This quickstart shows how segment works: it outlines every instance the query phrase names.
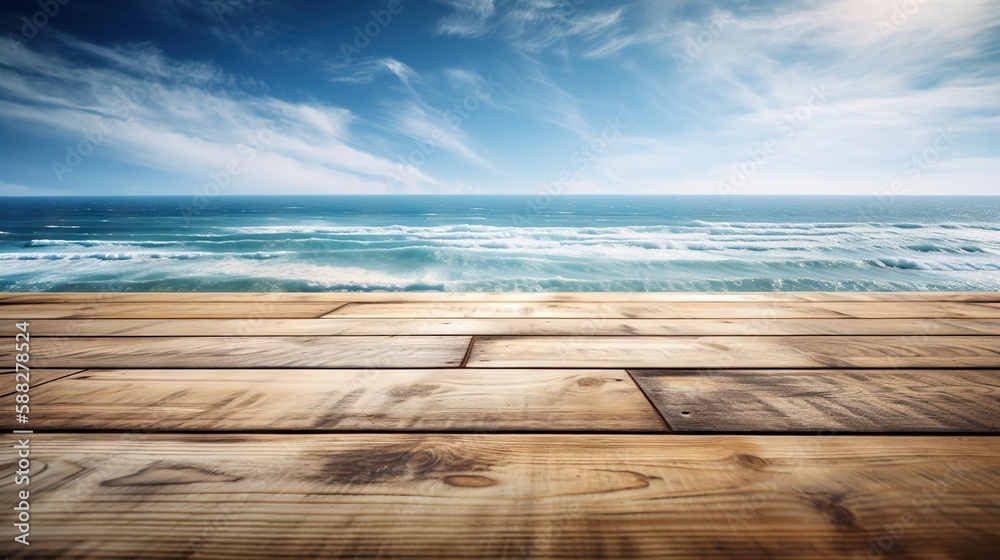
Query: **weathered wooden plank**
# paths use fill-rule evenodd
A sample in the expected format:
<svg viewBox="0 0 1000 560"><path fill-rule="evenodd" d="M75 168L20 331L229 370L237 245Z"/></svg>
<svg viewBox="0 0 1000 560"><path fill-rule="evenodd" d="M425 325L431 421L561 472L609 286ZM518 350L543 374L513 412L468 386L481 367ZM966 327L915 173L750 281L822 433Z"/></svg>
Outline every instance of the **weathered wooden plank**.
<svg viewBox="0 0 1000 560"><path fill-rule="evenodd" d="M1000 370L842 370L630 370L636 381L675 431L718 432L806 432L829 431L872 432L1000 432Z"/></svg>
<svg viewBox="0 0 1000 560"><path fill-rule="evenodd" d="M22 292L0 292L0 304L21 303L79 303L90 304L123 303L252 303L262 302L283 303L341 303L369 298L379 293L339 292ZM425 293L422 297L432 297L438 293ZM392 298L394 294L385 294Z"/></svg>
<svg viewBox="0 0 1000 560"><path fill-rule="evenodd" d="M757 336L750 337L477 337L467 363L469 367L525 368L542 367L691 368L860 368L1000 368L1000 339L994 336L861 337L853 336Z"/></svg>
<svg viewBox="0 0 1000 560"><path fill-rule="evenodd" d="M356 335L443 335L530 336L605 335L661 336L860 335L1000 335L1000 319L762 319L748 320L726 319L553 319L535 318L513 319L390 319L340 318L335 321L324 319L189 319L181 320L159 319L37 319L31 321L31 333L37 337L64 336L305 336ZM12 322L0 322L0 337L12 336L18 331Z"/></svg>
<svg viewBox="0 0 1000 560"><path fill-rule="evenodd" d="M91 368L328 368L414 368L452 367L460 365L470 342L470 337L447 336L437 337L398 337L65 337L35 338L31 347L31 367L58 368L64 367ZM14 350L0 346L0 363L12 363Z"/></svg>
<svg viewBox="0 0 1000 560"><path fill-rule="evenodd" d="M55 380L81 371L81 369L45 369L29 368L27 372L30 388L29 392L32 398L37 387ZM0 373L0 397L4 397L15 394L15 385L23 382L23 378L16 379L16 370L2 370ZM6 408L13 411L13 399L10 399L10 406ZM20 373L25 373L23 369Z"/></svg>
<svg viewBox="0 0 1000 560"><path fill-rule="evenodd" d="M931 301L1000 302L1000 293L996 292L927 292L558 292L536 293L482 292L256 292L0 292L0 302L11 303L61 302L122 303L147 302L253 302L262 301L285 302L359 302L440 301L463 302L493 301L536 302L550 301L559 302L756 302L893 301Z"/></svg>
<svg viewBox="0 0 1000 560"><path fill-rule="evenodd" d="M660 416L624 370L500 370L442 369L426 370L93 370L32 390L32 427L51 430L74 429L249 431L266 430L520 430L620 432L666 431ZM1 415L3 429L14 428L12 415ZM0 409L13 408L13 396L0 399Z"/></svg>
<svg viewBox="0 0 1000 560"><path fill-rule="evenodd" d="M316 318L329 312L340 305L336 303L276 303L272 302L222 303L203 302L196 305L181 303L24 303L0 304L0 319L23 320L61 318L65 319L116 318L122 319L133 318L141 319L166 318L230 318L251 321L266 317L275 318Z"/></svg>
<svg viewBox="0 0 1000 560"><path fill-rule="evenodd" d="M31 547L5 543L10 558L43 557L113 559L194 557L219 560L237 557L606 558L736 557L839 558L867 557L869 551L903 557L988 558L1000 547L1000 526L995 521L1000 502L1000 437L882 437L754 436L339 434L287 436L234 435L34 434L31 438L31 458L38 467L31 480ZM3 465L2 480L13 480L14 462ZM4 433L2 445L9 448L14 437Z"/></svg>
<svg viewBox="0 0 1000 560"><path fill-rule="evenodd" d="M674 303L608 302L599 303L587 302L417 302L408 301L387 303L348 303L323 317L333 319L348 317L383 318L573 318L589 319L612 318L770 319L845 318L1000 318L1000 308L987 303L919 302L792 302L760 303L678 302Z"/></svg>

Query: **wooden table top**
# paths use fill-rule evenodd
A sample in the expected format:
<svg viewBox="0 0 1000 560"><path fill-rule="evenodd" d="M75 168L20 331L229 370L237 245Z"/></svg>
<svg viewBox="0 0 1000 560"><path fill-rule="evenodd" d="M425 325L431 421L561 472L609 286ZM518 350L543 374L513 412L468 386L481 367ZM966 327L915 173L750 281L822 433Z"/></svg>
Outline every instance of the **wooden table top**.
<svg viewBox="0 0 1000 560"><path fill-rule="evenodd" d="M1000 293L784 293L443 293L0 293L0 427L3 433L0 485L15 504L18 439L30 438L30 547L14 542L16 514L8 505L1 553L10 558L707 558L993 558L1000 545ZM24 329L30 337L29 391L15 370ZM30 396L29 422L17 422L14 408Z"/></svg>

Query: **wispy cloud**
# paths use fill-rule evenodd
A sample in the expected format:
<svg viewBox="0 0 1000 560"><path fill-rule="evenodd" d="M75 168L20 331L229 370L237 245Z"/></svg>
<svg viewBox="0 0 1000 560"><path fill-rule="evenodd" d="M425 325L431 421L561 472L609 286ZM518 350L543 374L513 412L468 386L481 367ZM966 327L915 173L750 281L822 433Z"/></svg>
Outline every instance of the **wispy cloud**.
<svg viewBox="0 0 1000 560"><path fill-rule="evenodd" d="M377 22L367 8L325 7L305 12L271 0L244 0L219 15L214 2L167 0L137 6L156 40L115 45L61 33L57 22L21 48L0 44L0 118L8 137L22 138L61 158L59 146L75 143L103 119L116 125L92 157L164 172L147 176L196 186L231 159L241 143L270 126L275 136L232 184L232 192L283 192L286 184L301 192L386 192L386 179L417 149L424 164L406 178L406 192L439 192L456 183L481 185L489 192L529 192L566 163L568 155L600 134L604 120L619 116L630 125L570 186L584 192L718 193L717 183L771 139L778 145L742 193L829 192L864 194L883 188L945 128L959 139L909 189L913 192L985 192L995 188L988 178L1000 159L1000 61L1000 16L994 0L900 2L896 0L710 0L595 2L576 0L438 0L435 5L413 2L378 30L378 42L351 57L340 56L339 44L354 37L353 26ZM207 48L197 61L176 53L191 52L174 33L193 33ZM33 173L20 162L5 178L26 185ZM79 8L111 16L125 1ZM123 117L114 109L131 92L141 93ZM824 102L809 106L816 90L823 91ZM477 95L485 83L496 83L488 95Z"/></svg>
<svg viewBox="0 0 1000 560"><path fill-rule="evenodd" d="M390 110L390 121L394 130L409 137L418 142L430 143L434 150L440 149L479 166L489 169L494 169L491 163L474 148L469 134L459 126L451 125L440 111L433 111L413 100L393 105Z"/></svg>
<svg viewBox="0 0 1000 560"><path fill-rule="evenodd" d="M239 147L264 134L271 140L246 165L246 172L234 179L231 193L250 192L360 193L385 191L383 175L392 169L393 161L352 146L354 115L346 109L319 103L293 103L272 97L243 94L237 89L217 87L237 80L211 65L170 60L152 48L130 48L126 57L122 49L102 47L77 40L63 38L61 53L40 53L23 47L15 51L6 44L0 45L0 89L5 100L0 103L0 118L34 134L82 140L85 132L102 124L113 126L96 149L105 157L187 176L193 189L207 181L210 174L237 157ZM430 185L437 181L419 171L412 180ZM80 64L80 56L90 57L92 64ZM63 154L52 154L57 162Z"/></svg>
<svg viewBox="0 0 1000 560"><path fill-rule="evenodd" d="M352 62L348 62L338 59L326 62L325 69L331 81L352 84L369 83L384 75L393 75L406 85L420 78L413 69L399 60L389 57L382 58L369 58Z"/></svg>
<svg viewBox="0 0 1000 560"><path fill-rule="evenodd" d="M492 28L492 19L496 12L494 0L446 0L442 2L452 8L454 12L443 18L438 25L438 33L463 37L480 37L488 33Z"/></svg>
<svg viewBox="0 0 1000 560"><path fill-rule="evenodd" d="M735 5L722 16L704 4L700 14L671 26L652 25L634 32L645 35L665 62L679 55L695 55L686 68L650 78L645 67L636 68L649 91L662 91L660 109L681 125L660 136L650 126L645 139L621 143L627 154L606 160L607 165L621 164L614 174L632 187L653 192L675 189L708 193L717 192L714 183L734 165L749 158L748 151L770 138L783 139L779 153L773 156L746 192L795 192L806 194L825 188L844 193L869 194L889 180L915 151L923 149L941 127L969 136L948 156L998 154L981 139L1000 133L995 115L1000 92L1000 67L982 62L995 56L1000 17L990 2L976 0L962 3L922 2L914 14L899 13L898 1L844 0L787 4L742 11ZM988 185L953 184L948 188L946 174L929 175L922 180L948 192L986 192ZM823 88L830 99L804 122L798 119L814 88ZM658 174L641 163L660 160L666 163ZM781 122L793 124L794 137L786 138ZM663 13L658 3L649 9L661 10L650 21L662 21ZM681 163L662 155L687 154Z"/></svg>
<svg viewBox="0 0 1000 560"><path fill-rule="evenodd" d="M448 0L444 2L454 10L438 22L437 30L440 34L465 38L496 37L504 41L515 51L534 54L552 53L585 58L604 58L639 42L639 37L625 32L623 7L601 10L585 9L579 0L500 0L479 0L468 2Z"/></svg>

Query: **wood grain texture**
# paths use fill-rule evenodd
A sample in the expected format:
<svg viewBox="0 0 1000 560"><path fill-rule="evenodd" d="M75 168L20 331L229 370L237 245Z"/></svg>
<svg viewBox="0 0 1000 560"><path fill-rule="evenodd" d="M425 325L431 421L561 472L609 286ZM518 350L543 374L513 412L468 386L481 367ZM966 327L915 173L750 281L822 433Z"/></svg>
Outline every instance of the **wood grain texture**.
<svg viewBox="0 0 1000 560"><path fill-rule="evenodd" d="M29 368L29 382L30 388L29 392L32 398L36 387L81 371L80 369L45 369ZM15 385L24 381L15 378L16 370L4 370L0 372L0 397L4 397L15 394ZM10 399L11 406L7 408L13 410L13 399Z"/></svg>
<svg viewBox="0 0 1000 560"><path fill-rule="evenodd" d="M74 337L32 338L31 367L58 368L258 368L426 368L459 366L466 352L471 337L398 337L108 337L104 338ZM14 350L0 346L0 363L12 363Z"/></svg>
<svg viewBox="0 0 1000 560"><path fill-rule="evenodd" d="M880 541L894 557L945 558L990 558L1000 545L1000 526L995 521L1000 502L1000 437L817 437L749 436L340 434L287 436L233 435L35 434L30 440L37 471L32 480L32 547L3 543L9 557L96 559L173 558L227 559L241 557L302 558L324 557L517 558L863 558ZM14 467L8 462L0 474L8 491ZM4 433L2 446L12 445L12 436Z"/></svg>
<svg viewBox="0 0 1000 560"><path fill-rule="evenodd" d="M1000 433L1000 370L838 370L630 370L631 374L674 431L715 432L980 432Z"/></svg>
<svg viewBox="0 0 1000 560"><path fill-rule="evenodd" d="M31 321L31 331L35 337L100 336L347 336L431 335L528 336L563 336L580 335L603 336L741 336L788 335L1000 335L1000 319L766 319L748 320L726 319L555 319L534 318L516 319L390 319L340 318L335 321L324 319L189 319L181 321L161 319L43 319ZM0 322L0 337L13 336L17 330L13 322Z"/></svg>
<svg viewBox="0 0 1000 560"><path fill-rule="evenodd" d="M624 370L508 370L440 369L426 370L92 370L31 390L31 404L37 412L30 421L35 429L195 430L214 431L297 430L490 430L605 431L610 432L665 431L663 420ZM1 415L0 426L14 429L13 415ZM13 408L13 396L0 399L0 410Z"/></svg>
<svg viewBox="0 0 1000 560"><path fill-rule="evenodd" d="M1000 339L994 336L870 337L837 336L785 337L760 336L754 337L478 337L468 359L468 367L492 367L515 368L550 367L684 368L688 369L745 368L1000 368Z"/></svg>
<svg viewBox="0 0 1000 560"><path fill-rule="evenodd" d="M276 318L315 318L328 313L342 304L334 303L277 303L271 302L245 303L218 303L200 302L195 305L184 303L10 303L0 305L0 319L23 320L61 318L65 319L122 318L228 318L252 321L267 317Z"/></svg>
<svg viewBox="0 0 1000 560"><path fill-rule="evenodd" d="M31 319L31 532L32 547L15 546L9 532L0 545L1 556L69 559L390 558L892 558L992 558L1000 547L1000 436L898 435L902 431L997 430L1000 356L1000 298L997 293L919 293L589 294L0 294L0 336L11 342L13 320ZM0 448L13 449L11 395L0 396ZM708 435L669 433L647 393L679 430L769 431L768 435ZM14 454L0 456L0 487L14 497ZM12 345L0 343L0 369L13 364ZM780 435L778 431L812 431L840 436ZM894 433L878 436L841 435L846 430ZM623 368L670 369L634 372L645 394ZM70 434L62 430L119 431Z"/></svg>
<svg viewBox="0 0 1000 560"><path fill-rule="evenodd" d="M783 302L894 301L917 302L923 301L1000 302L1000 292L931 292L555 292L533 293L489 292L227 292L0 292L0 302L12 303L63 302L117 303L152 302L254 302L397 302L401 301L432 302L444 301L457 302L615 302Z"/></svg>
<svg viewBox="0 0 1000 560"><path fill-rule="evenodd" d="M440 302L348 303L323 317L334 319L344 317L387 318L577 318L588 319L611 318L771 319L846 318L1000 318L1000 308L988 303L948 302L744 302L740 303L694 302L655 303L629 302Z"/></svg>

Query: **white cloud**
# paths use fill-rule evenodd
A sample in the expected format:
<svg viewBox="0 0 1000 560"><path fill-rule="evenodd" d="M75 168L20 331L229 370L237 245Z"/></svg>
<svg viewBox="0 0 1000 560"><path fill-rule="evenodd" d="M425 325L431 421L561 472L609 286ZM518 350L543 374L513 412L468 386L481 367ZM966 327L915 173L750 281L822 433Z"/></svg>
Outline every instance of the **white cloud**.
<svg viewBox="0 0 1000 560"><path fill-rule="evenodd" d="M467 38L494 36L503 40L515 51L534 55L545 54L557 54L587 58L605 58L639 42L639 37L627 34L624 30L624 8L619 7L601 11L584 10L579 0L503 0L497 5L491 0L460 1L448 0L443 2L454 10L437 24L438 34Z"/></svg>
<svg viewBox="0 0 1000 560"><path fill-rule="evenodd" d="M69 145L84 140L84 131L112 126L94 152L126 162L189 176L192 189L209 181L210 174L224 169L232 160L240 163L245 171L233 178L228 193L374 193L387 191L386 174L394 169L395 162L352 146L351 111L320 103L291 103L267 96L253 96L215 86L230 85L233 79L211 65L170 60L151 47L131 49L127 55L119 48L108 48L69 38L63 42L63 54L42 55L23 46L15 52L5 41L0 47L0 63L10 68L0 68L0 88L7 100L0 102L0 119L13 123L24 132L66 139ZM439 183L419 170L410 180L418 186ZM259 146L251 160L239 146L252 147L255 138ZM80 64L80 57L92 57L96 64ZM151 186L161 192L167 185ZM393 72L406 73L398 65ZM64 154L52 154L58 160Z"/></svg>
<svg viewBox="0 0 1000 560"><path fill-rule="evenodd" d="M352 84L370 83L381 75L392 74L408 87L413 81L419 81L420 77L411 67L396 59L389 57L370 58L351 63L339 60L327 62L325 68L326 72L330 75L330 81Z"/></svg>
<svg viewBox="0 0 1000 560"><path fill-rule="evenodd" d="M463 37L480 37L490 31L490 21L495 12L494 0L445 0L445 3L456 11L441 20L438 25L438 33Z"/></svg>
<svg viewBox="0 0 1000 560"><path fill-rule="evenodd" d="M889 0L842 0L788 4L772 9L741 10L733 7L713 29L720 14L701 2L701 17L677 20L682 4L649 3L651 25L645 32L671 70L652 76L647 65L634 67L653 98L650 106L684 122L682 130L658 136L649 128L644 141L622 142L623 153L608 158L609 174L636 190L659 192L717 192L716 183L728 177L732 165L742 163L768 139L778 139L778 149L741 190L744 194L825 192L868 195L888 184L911 155L925 149L940 129L951 129L962 137L942 159L961 158L977 153L989 161L1000 161L997 149L981 142L983 137L1000 133L996 110L1000 92L1000 69L981 62L994 51L1000 25L1000 13L986 0L957 3L926 1L912 14L899 15L900 2ZM942 162L914 188L914 193L981 193L992 188L986 174L974 175L987 182L946 179L959 173ZM777 123L799 110L807 116L788 138ZM815 88L823 88L829 99L810 110L804 110ZM679 54L688 58L688 65L678 71L672 63ZM646 161L665 161L661 169L642 164ZM670 16L679 22L668 27L658 24ZM663 154L684 154L680 161Z"/></svg>
<svg viewBox="0 0 1000 560"><path fill-rule="evenodd" d="M393 105L392 112L390 119L393 129L426 146L425 150L435 151L439 149L445 151L484 168L493 169L489 161L477 152L471 145L471 140L468 134L459 126L454 126L440 116L433 113L416 102L411 101Z"/></svg>

